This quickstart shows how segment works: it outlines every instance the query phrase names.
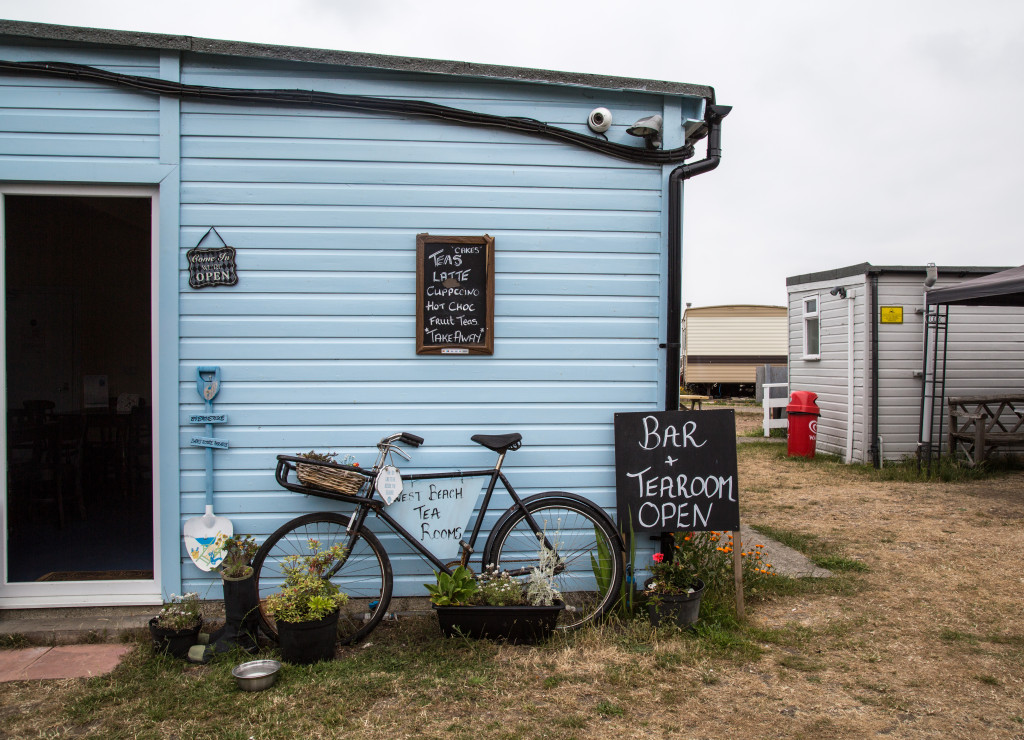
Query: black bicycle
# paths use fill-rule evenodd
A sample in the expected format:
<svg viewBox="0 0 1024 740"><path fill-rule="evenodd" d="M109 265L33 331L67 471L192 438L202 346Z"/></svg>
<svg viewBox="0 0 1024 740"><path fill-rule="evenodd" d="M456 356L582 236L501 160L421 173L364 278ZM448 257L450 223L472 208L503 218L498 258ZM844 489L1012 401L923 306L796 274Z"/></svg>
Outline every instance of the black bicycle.
<svg viewBox="0 0 1024 740"><path fill-rule="evenodd" d="M310 539L325 548L341 543L347 554L328 576L350 599L342 606L338 630L341 644L354 644L373 630L389 610L394 579L391 561L378 536L366 526L370 513L385 524L436 569L450 573L459 565L470 564L497 482L503 486L514 502L493 525L478 561L481 567L492 564L516 577L525 578L539 562L541 544L557 553L556 582L566 606L560 615L559 629L573 629L600 617L610 609L618 597L624 573L623 544L611 519L604 511L579 495L558 490L520 498L501 470L506 454L521 447L521 434L475 435L470 439L498 454L494 468L485 470L400 474L402 482L449 478L487 478L487 486L468 539L459 539L460 559L445 564L392 516L374 484L393 453L411 459L395 443L418 447L424 439L410 433L397 433L384 438L378 444L379 455L369 471L357 466L312 461L305 457L278 455L276 481L288 490L354 505L352 512L321 511L300 516L279 527L263 544L252 561L260 597L260 622L267 634L276 639L276 623L264 610L265 598L278 589L283 579L281 565L287 556L308 554ZM351 492L329 482L332 475L345 481Z"/></svg>

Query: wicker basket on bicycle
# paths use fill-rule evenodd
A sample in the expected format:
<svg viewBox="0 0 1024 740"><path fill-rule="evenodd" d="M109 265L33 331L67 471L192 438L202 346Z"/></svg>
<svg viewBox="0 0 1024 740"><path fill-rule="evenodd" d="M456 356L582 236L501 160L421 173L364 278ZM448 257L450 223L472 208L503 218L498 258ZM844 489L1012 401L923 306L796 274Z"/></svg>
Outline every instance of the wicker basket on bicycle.
<svg viewBox="0 0 1024 740"><path fill-rule="evenodd" d="M357 494L366 477L353 471L331 468L313 463L297 463L296 468L296 474L300 482L304 485L350 495Z"/></svg>

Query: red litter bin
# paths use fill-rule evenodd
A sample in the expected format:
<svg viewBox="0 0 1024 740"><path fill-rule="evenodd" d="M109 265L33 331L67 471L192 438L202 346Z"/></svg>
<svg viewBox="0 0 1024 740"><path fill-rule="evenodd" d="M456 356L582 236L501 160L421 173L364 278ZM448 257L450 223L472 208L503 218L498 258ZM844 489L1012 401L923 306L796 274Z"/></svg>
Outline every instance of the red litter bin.
<svg viewBox="0 0 1024 740"><path fill-rule="evenodd" d="M809 391L794 391L791 396L791 401L786 407L788 419L788 429L787 452L788 456L797 456L813 458L815 454L817 419L821 412L815 401L818 395Z"/></svg>

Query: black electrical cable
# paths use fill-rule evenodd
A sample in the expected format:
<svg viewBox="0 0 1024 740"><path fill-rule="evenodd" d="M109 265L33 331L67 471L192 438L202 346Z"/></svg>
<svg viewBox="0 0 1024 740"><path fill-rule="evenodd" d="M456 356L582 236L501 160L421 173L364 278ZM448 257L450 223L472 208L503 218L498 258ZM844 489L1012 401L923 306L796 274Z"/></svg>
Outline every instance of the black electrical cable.
<svg viewBox="0 0 1024 740"><path fill-rule="evenodd" d="M647 149L623 145L547 124L530 118L496 116L420 101L302 90L227 88L187 84L154 78L116 73L89 66L59 62L19 62L0 60L0 70L22 74L37 74L98 82L154 94L184 98L215 99L240 102L271 103L434 118L458 124L501 128L563 142L633 163L656 165L681 163L695 155L692 143L670 150Z"/></svg>

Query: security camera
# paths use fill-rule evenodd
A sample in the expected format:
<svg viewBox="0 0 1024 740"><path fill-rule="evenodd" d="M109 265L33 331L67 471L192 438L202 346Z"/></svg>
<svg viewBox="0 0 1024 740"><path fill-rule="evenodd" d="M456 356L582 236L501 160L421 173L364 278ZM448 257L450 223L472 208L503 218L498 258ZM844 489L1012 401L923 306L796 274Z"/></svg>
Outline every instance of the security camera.
<svg viewBox="0 0 1024 740"><path fill-rule="evenodd" d="M611 127L612 121L612 113L606 108L600 107L593 110L589 115L587 123L589 128L596 133L602 133L606 131Z"/></svg>
<svg viewBox="0 0 1024 740"><path fill-rule="evenodd" d="M841 298L846 298L847 292L845 288L846 287L838 286L830 290L830 294L833 296L838 296Z"/></svg>

